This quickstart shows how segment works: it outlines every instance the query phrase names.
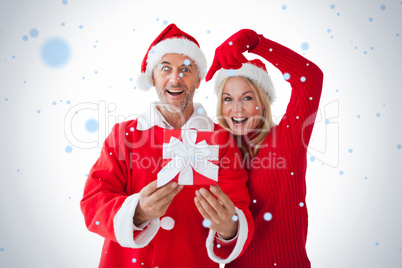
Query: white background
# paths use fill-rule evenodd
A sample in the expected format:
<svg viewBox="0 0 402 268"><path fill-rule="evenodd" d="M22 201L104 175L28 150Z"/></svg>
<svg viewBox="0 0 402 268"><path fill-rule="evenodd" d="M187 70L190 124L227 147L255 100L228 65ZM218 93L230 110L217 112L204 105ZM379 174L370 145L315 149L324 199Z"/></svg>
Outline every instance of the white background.
<svg viewBox="0 0 402 268"><path fill-rule="evenodd" d="M333 0L329 1L251 1L136 1L44 0L40 1L0 0L0 267L97 267L103 239L86 229L79 206L87 173L98 157L103 139L115 122L134 117L144 111L150 102L157 99L154 90L144 92L134 89L141 62L150 43L171 22L198 40L210 64L216 47L233 33L243 28L249 28L300 53L317 64L324 72L324 86L318 115L309 150L307 180L307 204L309 215L308 254L314 267L402 267L402 187L401 176L402 152L401 101L402 31L402 1L362 1ZM41 55L41 49L49 39L56 37L64 41L71 49L65 65L57 68L49 66ZM276 123L284 113L290 94L290 88L276 69L266 63L277 90L277 101L273 106ZM216 101L212 82L203 82L194 99L202 103L212 118L215 114ZM99 121L99 131L91 132L85 125L91 118ZM302 43L308 43L308 49L302 49ZM36 29L39 35L31 34L31 29ZM74 113L73 120L64 120Z"/></svg>

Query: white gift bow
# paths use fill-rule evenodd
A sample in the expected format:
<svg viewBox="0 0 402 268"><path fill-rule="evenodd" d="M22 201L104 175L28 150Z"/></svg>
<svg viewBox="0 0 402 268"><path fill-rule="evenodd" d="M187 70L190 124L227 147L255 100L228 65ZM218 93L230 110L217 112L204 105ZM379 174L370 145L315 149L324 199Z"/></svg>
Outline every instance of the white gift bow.
<svg viewBox="0 0 402 268"><path fill-rule="evenodd" d="M198 173L208 178L217 182L218 180L218 174L219 166L215 165L207 160L219 160L219 145L210 145L204 140L196 144L195 143L197 136L197 131L193 130L182 130L182 136L183 142L172 136L168 144L163 143L163 159L172 159L157 175L157 188L165 185L169 182L179 173L178 184L183 185L193 185L193 169Z"/></svg>

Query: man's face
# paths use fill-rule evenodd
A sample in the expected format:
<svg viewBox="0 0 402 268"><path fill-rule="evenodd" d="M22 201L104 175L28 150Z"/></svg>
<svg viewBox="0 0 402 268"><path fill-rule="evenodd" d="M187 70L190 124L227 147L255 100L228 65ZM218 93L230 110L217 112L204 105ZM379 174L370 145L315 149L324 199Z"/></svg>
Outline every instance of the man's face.
<svg viewBox="0 0 402 268"><path fill-rule="evenodd" d="M171 113L184 113L193 110L193 98L195 91L199 87L201 80L197 73L198 72L197 67L193 61L188 57L184 55L171 53L163 56L155 68L153 74L153 80L159 99L163 103L166 110Z"/></svg>

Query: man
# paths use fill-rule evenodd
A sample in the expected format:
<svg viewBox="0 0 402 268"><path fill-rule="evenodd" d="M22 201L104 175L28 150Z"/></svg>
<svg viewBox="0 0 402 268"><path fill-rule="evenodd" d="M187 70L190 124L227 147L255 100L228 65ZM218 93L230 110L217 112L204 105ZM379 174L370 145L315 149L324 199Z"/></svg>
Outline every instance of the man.
<svg viewBox="0 0 402 268"><path fill-rule="evenodd" d="M142 64L139 87L145 89L155 86L161 103L151 104L149 110L137 119L115 125L110 135L105 141L100 157L90 171L85 187L81 207L88 229L105 238L99 267L218 267L218 263L228 263L241 254L250 242L253 232L253 222L249 208L249 198L246 185L247 174L235 160L241 159L240 153L233 138L229 133L213 123L200 104L193 104L193 96L205 75L206 65L205 57L194 38L172 24L162 32L150 46ZM211 186L208 190L198 185L182 185L180 175L178 180L162 184L158 181L163 175L163 141L165 129L187 129L218 132L219 158L218 185Z"/></svg>

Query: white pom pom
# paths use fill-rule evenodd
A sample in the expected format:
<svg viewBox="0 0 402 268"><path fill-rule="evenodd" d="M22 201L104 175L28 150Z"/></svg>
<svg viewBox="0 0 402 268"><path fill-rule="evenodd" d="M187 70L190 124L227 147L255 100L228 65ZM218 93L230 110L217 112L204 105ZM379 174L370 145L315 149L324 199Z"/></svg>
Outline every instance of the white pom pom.
<svg viewBox="0 0 402 268"><path fill-rule="evenodd" d="M168 216L161 218L160 224L161 228L167 230L172 230L174 227L175 223L174 219Z"/></svg>
<svg viewBox="0 0 402 268"><path fill-rule="evenodd" d="M138 88L142 90L149 90L153 85L151 74L147 73L141 73L138 77L137 75L136 83Z"/></svg>

